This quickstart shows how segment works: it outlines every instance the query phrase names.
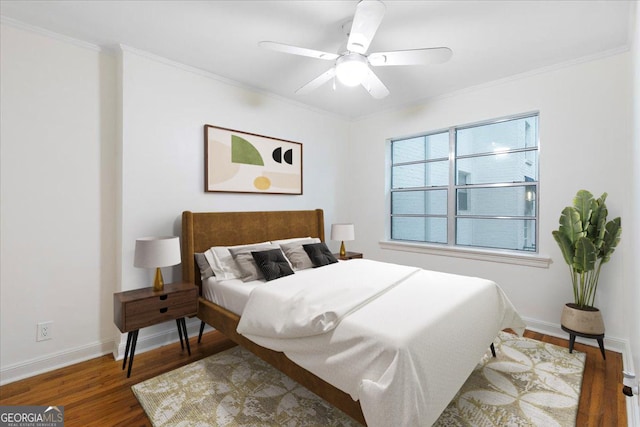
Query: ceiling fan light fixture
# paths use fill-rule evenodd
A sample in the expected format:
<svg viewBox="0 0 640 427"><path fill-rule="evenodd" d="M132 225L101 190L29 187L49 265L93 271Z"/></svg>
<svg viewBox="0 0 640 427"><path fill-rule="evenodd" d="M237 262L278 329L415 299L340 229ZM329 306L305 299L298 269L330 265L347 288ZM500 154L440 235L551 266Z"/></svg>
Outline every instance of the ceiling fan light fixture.
<svg viewBox="0 0 640 427"><path fill-rule="evenodd" d="M349 53L338 58L336 62L336 76L341 83L347 86L358 86L364 79L368 70L368 66L366 57L357 53Z"/></svg>
<svg viewBox="0 0 640 427"><path fill-rule="evenodd" d="M368 53L369 47L380 25L385 12L385 4L380 0L359 0L352 20L343 23L342 28L347 36L346 43L342 44L337 53L331 53L269 41L262 41L258 45L273 50L303 56L326 60L334 62L334 66L296 90L296 94L308 94L332 79L334 90L338 79L344 86L356 86L361 85L374 99L382 99L389 95L389 90L376 74L371 67L437 64L445 62L451 58L452 53L451 49L444 47L399 50Z"/></svg>

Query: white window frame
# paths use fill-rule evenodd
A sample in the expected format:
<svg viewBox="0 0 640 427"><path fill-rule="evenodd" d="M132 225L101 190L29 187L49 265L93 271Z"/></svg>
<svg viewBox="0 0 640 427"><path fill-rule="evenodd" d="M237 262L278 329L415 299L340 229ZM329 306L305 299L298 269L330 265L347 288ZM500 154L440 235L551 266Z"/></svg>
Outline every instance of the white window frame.
<svg viewBox="0 0 640 427"><path fill-rule="evenodd" d="M456 244L456 219L458 215L456 211L457 198L456 191L460 186L456 185L456 130L492 124L534 116L538 116L538 131L540 127L540 117L539 112L535 111L463 125L453 126L446 129L422 133L410 136L392 138L387 141L388 146L387 179L388 194L386 206L387 218L387 238L380 242L380 247L384 249L399 250L490 261L547 268L551 262L551 258L540 255L539 235L540 167L540 149L539 132L536 143L538 158L537 181L527 184L536 186L536 193L535 216L528 219L534 219L536 228L535 236L536 242L535 251L528 251L465 246ZM391 226L392 217L391 194L394 190L391 181L393 162L392 164L391 145L395 141L440 133L449 132L449 182L447 187L448 195L447 218L447 243L437 243L395 240L391 239ZM515 186L513 184L499 183L472 186L467 188L479 188ZM532 151L525 149L511 149L504 153L527 152ZM477 157L473 155L460 157ZM517 183L519 187L525 183Z"/></svg>

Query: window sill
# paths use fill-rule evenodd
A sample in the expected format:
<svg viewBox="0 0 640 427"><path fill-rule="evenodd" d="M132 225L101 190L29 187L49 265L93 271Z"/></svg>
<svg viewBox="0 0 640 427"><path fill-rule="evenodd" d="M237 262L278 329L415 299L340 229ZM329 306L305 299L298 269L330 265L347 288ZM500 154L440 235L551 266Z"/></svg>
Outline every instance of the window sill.
<svg viewBox="0 0 640 427"><path fill-rule="evenodd" d="M421 253L433 255L463 258L476 260L518 265L541 268L548 268L552 261L551 258L546 257L535 254L520 254L504 251L496 251L468 248L442 246L396 241L380 241L379 244L382 249Z"/></svg>

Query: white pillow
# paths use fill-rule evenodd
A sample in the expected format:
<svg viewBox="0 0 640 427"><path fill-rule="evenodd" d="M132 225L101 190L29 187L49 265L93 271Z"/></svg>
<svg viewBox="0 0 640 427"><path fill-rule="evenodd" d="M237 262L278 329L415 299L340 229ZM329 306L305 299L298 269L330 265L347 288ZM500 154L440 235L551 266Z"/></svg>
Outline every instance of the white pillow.
<svg viewBox="0 0 640 427"><path fill-rule="evenodd" d="M225 247L219 246L213 247L205 252L205 256L211 267L218 281L241 278L242 274L236 262L233 258L229 249L237 249L246 247L261 246L269 246L271 242L264 242L260 243Z"/></svg>
<svg viewBox="0 0 640 427"><path fill-rule="evenodd" d="M295 237L297 238L292 238L280 240L275 240L270 242L273 244L279 245L291 243L299 241L305 241L309 239L313 239L310 237Z"/></svg>
<svg viewBox="0 0 640 427"><path fill-rule="evenodd" d="M297 239L291 242L282 244L280 246L285 256L289 261L293 269L297 271L313 267L313 264L307 253L302 246L305 244L320 243L320 238L309 238Z"/></svg>

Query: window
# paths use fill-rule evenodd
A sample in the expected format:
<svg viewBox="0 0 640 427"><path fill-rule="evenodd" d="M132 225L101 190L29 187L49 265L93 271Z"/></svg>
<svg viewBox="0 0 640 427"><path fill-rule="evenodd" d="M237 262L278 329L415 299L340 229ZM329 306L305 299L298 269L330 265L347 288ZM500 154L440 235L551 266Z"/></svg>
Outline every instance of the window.
<svg viewBox="0 0 640 427"><path fill-rule="evenodd" d="M457 126L446 130L409 138L393 139L391 143L391 239L418 242L532 252L536 252L538 213L538 114L531 114L466 126Z"/></svg>

